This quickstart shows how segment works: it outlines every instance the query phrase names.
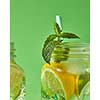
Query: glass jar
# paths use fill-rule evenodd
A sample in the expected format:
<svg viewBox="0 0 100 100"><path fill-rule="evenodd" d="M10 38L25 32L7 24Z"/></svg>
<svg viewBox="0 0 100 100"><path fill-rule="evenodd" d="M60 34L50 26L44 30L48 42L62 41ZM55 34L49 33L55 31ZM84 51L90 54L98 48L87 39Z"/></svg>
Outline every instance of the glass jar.
<svg viewBox="0 0 100 100"><path fill-rule="evenodd" d="M81 93L84 87L90 79L90 75L89 68L90 70L89 57L89 45L88 43L70 42L72 43L65 42L61 44L60 44L55 47L53 52L52 52L50 64L45 64L42 69L41 80L41 92L42 100L80 100L80 93L82 96L82 93ZM88 100L90 99L85 99Z"/></svg>
<svg viewBox="0 0 100 100"><path fill-rule="evenodd" d="M10 100L25 100L25 77L23 69L17 64L14 58L15 58L15 53L14 55L15 52L14 43L10 43Z"/></svg>

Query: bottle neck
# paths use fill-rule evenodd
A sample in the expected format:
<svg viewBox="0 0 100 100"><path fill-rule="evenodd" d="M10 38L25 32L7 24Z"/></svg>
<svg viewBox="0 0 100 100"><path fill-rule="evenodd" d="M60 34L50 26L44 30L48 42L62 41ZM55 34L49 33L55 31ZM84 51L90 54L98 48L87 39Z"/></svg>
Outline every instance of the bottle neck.
<svg viewBox="0 0 100 100"><path fill-rule="evenodd" d="M10 56L10 60L11 62L15 61L15 58Z"/></svg>
<svg viewBox="0 0 100 100"><path fill-rule="evenodd" d="M14 58L11 54L10 57L10 63L16 63L15 58L15 56Z"/></svg>

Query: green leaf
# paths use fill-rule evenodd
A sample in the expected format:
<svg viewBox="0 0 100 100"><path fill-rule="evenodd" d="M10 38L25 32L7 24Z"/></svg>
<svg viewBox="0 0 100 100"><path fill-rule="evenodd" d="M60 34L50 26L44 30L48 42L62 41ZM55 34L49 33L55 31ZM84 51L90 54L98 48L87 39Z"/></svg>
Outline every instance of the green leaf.
<svg viewBox="0 0 100 100"><path fill-rule="evenodd" d="M49 35L44 43L44 45L42 51L42 56L45 61L50 64L51 55L55 47L59 44L59 45L63 42L63 38L69 38L67 39L74 38L80 38L80 37L72 33L62 32L62 31L58 24L56 23L54 27L55 33L57 34L53 34ZM57 57L56 58L57 61L64 60L68 58L68 56L64 56L63 58L62 56L60 57L61 56ZM69 53L69 52L70 51L66 52Z"/></svg>
<svg viewBox="0 0 100 100"><path fill-rule="evenodd" d="M60 37L65 38L70 38L68 39L73 38L80 38L80 37L73 33L62 32L60 35Z"/></svg>
<svg viewBox="0 0 100 100"><path fill-rule="evenodd" d="M53 51L55 46L55 42L53 41L49 41L51 42L46 43L43 49L42 50L42 54L43 58L46 62L50 64L50 60L52 52Z"/></svg>
<svg viewBox="0 0 100 100"><path fill-rule="evenodd" d="M56 34L52 34L50 35L49 35L44 43L44 46L46 46L49 42L54 40L57 36Z"/></svg>
<svg viewBox="0 0 100 100"><path fill-rule="evenodd" d="M60 34L62 31L57 23L56 22L54 29L56 33L56 34Z"/></svg>

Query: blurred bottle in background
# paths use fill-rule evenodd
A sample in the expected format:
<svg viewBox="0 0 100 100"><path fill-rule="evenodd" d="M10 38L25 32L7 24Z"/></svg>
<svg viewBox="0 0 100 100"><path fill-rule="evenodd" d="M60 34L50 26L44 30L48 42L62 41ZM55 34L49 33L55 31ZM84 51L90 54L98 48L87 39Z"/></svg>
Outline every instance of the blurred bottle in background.
<svg viewBox="0 0 100 100"><path fill-rule="evenodd" d="M10 44L10 100L25 100L25 77L23 69L16 63L15 58L16 57L15 52L14 44L12 41Z"/></svg>

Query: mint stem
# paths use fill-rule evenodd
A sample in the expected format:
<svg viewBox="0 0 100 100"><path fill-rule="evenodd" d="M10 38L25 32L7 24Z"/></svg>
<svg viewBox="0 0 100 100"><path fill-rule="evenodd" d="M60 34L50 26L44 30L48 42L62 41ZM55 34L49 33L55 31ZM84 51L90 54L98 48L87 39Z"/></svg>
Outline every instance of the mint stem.
<svg viewBox="0 0 100 100"><path fill-rule="evenodd" d="M59 43L61 39L60 38L59 36L58 39Z"/></svg>

